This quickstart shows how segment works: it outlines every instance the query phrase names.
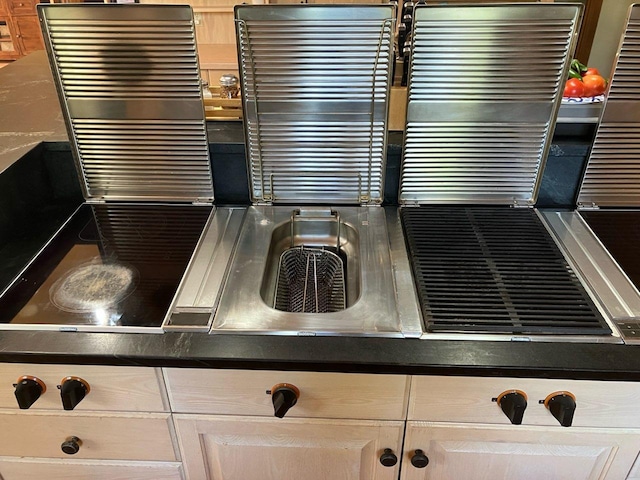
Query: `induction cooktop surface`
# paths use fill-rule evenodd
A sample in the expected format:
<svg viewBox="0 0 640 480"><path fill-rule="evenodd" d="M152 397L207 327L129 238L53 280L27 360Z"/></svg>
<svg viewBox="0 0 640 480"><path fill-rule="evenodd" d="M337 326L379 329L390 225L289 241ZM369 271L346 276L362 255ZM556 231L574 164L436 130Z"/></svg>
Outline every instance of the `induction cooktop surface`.
<svg viewBox="0 0 640 480"><path fill-rule="evenodd" d="M211 206L140 204L83 204L71 217L22 272L5 289L0 298L0 328L41 328L45 326L62 330L95 329L160 327L208 218L212 210Z"/></svg>

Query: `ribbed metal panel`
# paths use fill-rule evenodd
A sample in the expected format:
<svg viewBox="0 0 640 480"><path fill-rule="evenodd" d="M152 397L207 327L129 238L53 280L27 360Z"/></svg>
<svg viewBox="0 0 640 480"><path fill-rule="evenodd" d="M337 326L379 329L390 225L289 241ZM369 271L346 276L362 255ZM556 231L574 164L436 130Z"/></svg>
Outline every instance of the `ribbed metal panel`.
<svg viewBox="0 0 640 480"><path fill-rule="evenodd" d="M390 6L340 6L281 5L277 6L240 6L235 9L242 82L249 169L253 200L259 202L330 203L380 203L383 195L383 177L386 149L386 129L389 87L391 79L393 10Z"/></svg>
<svg viewBox="0 0 640 480"><path fill-rule="evenodd" d="M126 197L133 192L140 197L167 195L171 197L181 197L185 192L203 198L211 197L211 184L207 141L203 121L159 121L137 120L106 121L74 119L72 123L77 140L78 152L82 160L83 175L91 195L107 198Z"/></svg>
<svg viewBox="0 0 640 480"><path fill-rule="evenodd" d="M630 8L627 26L623 35L602 116L596 135L578 198L578 206L640 206L640 5L636 4Z"/></svg>
<svg viewBox="0 0 640 480"><path fill-rule="evenodd" d="M407 125L401 179L400 197L402 201L424 203L473 203L496 204L533 203L537 195L539 177L549 146L550 137L561 98L563 81L575 43L575 34L581 10L578 5L530 4L522 5L438 6L416 7L414 14L412 62L409 75ZM535 72L535 82L531 80L531 71Z"/></svg>
<svg viewBox="0 0 640 480"><path fill-rule="evenodd" d="M213 193L200 80L191 9L186 6L124 5L48 5L39 7L45 40L82 179L86 197L113 200L147 200L212 201Z"/></svg>

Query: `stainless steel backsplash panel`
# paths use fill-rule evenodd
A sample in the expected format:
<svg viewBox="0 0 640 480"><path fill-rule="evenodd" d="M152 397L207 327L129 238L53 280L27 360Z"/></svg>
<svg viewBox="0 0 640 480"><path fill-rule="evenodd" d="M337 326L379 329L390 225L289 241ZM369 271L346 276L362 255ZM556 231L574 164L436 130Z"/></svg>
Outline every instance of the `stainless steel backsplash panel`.
<svg viewBox="0 0 640 480"><path fill-rule="evenodd" d="M515 5L419 6L415 9L414 20L412 61L409 74L407 124L401 172L400 201L409 203L530 204L535 202L542 170L549 146L580 19L581 9L577 4L513 4ZM531 71L535 72L535 82L531 81Z"/></svg>
<svg viewBox="0 0 640 480"><path fill-rule="evenodd" d="M600 123L598 127L582 185L578 197L578 206L640 206L640 3L630 7L626 28L620 45Z"/></svg>
<svg viewBox="0 0 640 480"><path fill-rule="evenodd" d="M127 5L39 5L38 9L47 50L86 198L110 200L165 200L210 202L213 198L213 188L191 8L187 6Z"/></svg>
<svg viewBox="0 0 640 480"><path fill-rule="evenodd" d="M295 5L243 6L235 9L251 193L253 202L333 203L350 204L381 203L383 195L389 89L393 56L393 7L386 5L339 6Z"/></svg>

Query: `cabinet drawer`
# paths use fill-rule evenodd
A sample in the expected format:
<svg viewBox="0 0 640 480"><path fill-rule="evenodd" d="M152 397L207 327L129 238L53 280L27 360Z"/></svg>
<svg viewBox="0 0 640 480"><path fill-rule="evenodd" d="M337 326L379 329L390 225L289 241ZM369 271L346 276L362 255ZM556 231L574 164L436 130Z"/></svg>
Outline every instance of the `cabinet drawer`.
<svg viewBox="0 0 640 480"><path fill-rule="evenodd" d="M169 368L164 370L172 411L183 413L203 413L243 415L274 416L271 396L265 392L275 385L282 383L294 384L300 391L300 396L295 406L287 413L287 417L308 417L389 420L404 419L409 383L407 375L379 375L302 372L244 371L188 369Z"/></svg>
<svg viewBox="0 0 640 480"><path fill-rule="evenodd" d="M572 426L595 427L617 427L640 428L640 418L637 414L637 407L640 402L640 384L629 382L602 382L571 380L504 378L448 377L413 376L408 418L412 420L447 422L463 422L493 424L511 424L496 402L491 401L505 391L512 390L522 390L527 396L527 405L521 425L539 425L560 426L558 422L540 401L546 399L549 394L560 391L568 391L575 396L576 407Z"/></svg>
<svg viewBox="0 0 640 480"><path fill-rule="evenodd" d="M85 414L64 413L55 415L38 412L0 412L0 453L6 456L86 459L177 461L172 441L172 424L169 414L130 414L126 415L89 413ZM73 455L64 454L60 445L72 436L79 438L81 442L78 452Z"/></svg>
<svg viewBox="0 0 640 480"><path fill-rule="evenodd" d="M60 393L57 387L63 378L70 376L80 377L88 383L90 390L86 396L76 407L74 411L144 411L159 412L168 411L168 403L166 399L162 377L159 369L140 367L124 367L102 366L18 364L0 364L0 408L18 409L13 386L21 376L33 376L45 383L46 390L28 410L40 410L45 409L63 411Z"/></svg>
<svg viewBox="0 0 640 480"><path fill-rule="evenodd" d="M7 0L7 2L9 9L13 15L36 15L35 6L37 2L34 2L30 0Z"/></svg>
<svg viewBox="0 0 640 480"><path fill-rule="evenodd" d="M0 477L4 480L131 480L183 480L181 465L179 463L139 462L91 461L36 459L4 458L0 457Z"/></svg>

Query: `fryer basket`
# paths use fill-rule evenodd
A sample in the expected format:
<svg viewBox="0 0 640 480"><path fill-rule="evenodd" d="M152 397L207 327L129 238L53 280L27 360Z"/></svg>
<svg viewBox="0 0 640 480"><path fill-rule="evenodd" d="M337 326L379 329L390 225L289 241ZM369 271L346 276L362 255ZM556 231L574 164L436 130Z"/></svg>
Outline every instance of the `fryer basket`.
<svg viewBox="0 0 640 480"><path fill-rule="evenodd" d="M345 310L346 304L344 269L343 262L339 255L325 249L300 246L287 249L281 255L279 263L274 304L274 309L290 312L327 313Z"/></svg>

